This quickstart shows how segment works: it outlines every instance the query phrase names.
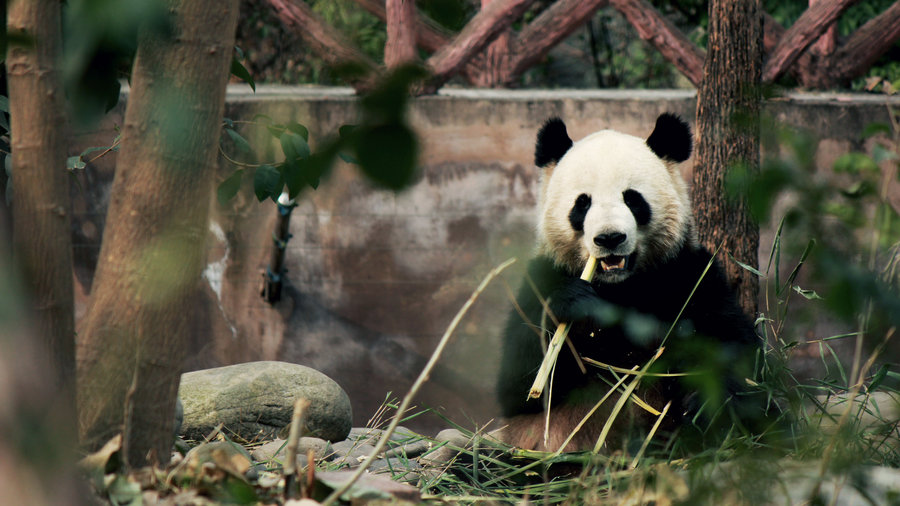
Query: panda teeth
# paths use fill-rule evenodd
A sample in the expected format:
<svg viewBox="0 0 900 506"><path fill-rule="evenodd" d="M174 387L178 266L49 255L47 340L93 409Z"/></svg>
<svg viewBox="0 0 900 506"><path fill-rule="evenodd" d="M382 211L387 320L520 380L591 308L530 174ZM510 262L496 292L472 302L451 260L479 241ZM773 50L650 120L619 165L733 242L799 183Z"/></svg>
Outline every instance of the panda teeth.
<svg viewBox="0 0 900 506"><path fill-rule="evenodd" d="M601 266L604 271L617 270L621 270L625 268L626 261L625 257L611 256L600 260Z"/></svg>

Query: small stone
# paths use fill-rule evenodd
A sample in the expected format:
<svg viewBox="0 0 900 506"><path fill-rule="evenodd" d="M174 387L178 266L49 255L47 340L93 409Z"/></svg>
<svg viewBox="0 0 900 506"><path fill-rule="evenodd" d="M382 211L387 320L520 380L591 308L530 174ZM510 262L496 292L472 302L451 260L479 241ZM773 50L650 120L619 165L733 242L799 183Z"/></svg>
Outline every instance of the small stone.
<svg viewBox="0 0 900 506"><path fill-rule="evenodd" d="M469 446L472 438L466 435L457 429L449 428L441 431L433 438L438 442L443 442L445 441L452 445L462 448Z"/></svg>
<svg viewBox="0 0 900 506"><path fill-rule="evenodd" d="M429 440L421 439L410 443L405 444L392 448L385 452L385 457L399 457L412 458L420 456L432 448L432 444Z"/></svg>
<svg viewBox="0 0 900 506"><path fill-rule="evenodd" d="M403 483L396 482L385 476L373 474L363 474L351 487L345 496L354 498L354 504L359 500L393 499L418 503L421 499L421 493L417 488ZM316 472L317 483L332 489L336 489L349 481L353 476L353 471ZM359 502L358 504L365 504L365 502Z"/></svg>
<svg viewBox="0 0 900 506"><path fill-rule="evenodd" d="M346 439L374 445L383 433L382 429L359 427L353 427L349 433Z"/></svg>
<svg viewBox="0 0 900 506"><path fill-rule="evenodd" d="M471 438L460 431L456 429L445 429L438 433L431 448L436 448L420 456L418 460L423 466L430 467L440 467L446 465L459 455L460 451L458 448L467 448L471 446Z"/></svg>
<svg viewBox="0 0 900 506"><path fill-rule="evenodd" d="M338 442L332 445L334 455L329 461L339 465L347 465L353 468L357 467L361 461L369 456L375 448L373 445L363 444L349 440Z"/></svg>
<svg viewBox="0 0 900 506"><path fill-rule="evenodd" d="M423 468L417 461L397 458L385 458L383 459L378 459L372 462L367 469L370 473L377 474L384 474L389 476L396 481L402 481L408 483L415 483L419 481Z"/></svg>

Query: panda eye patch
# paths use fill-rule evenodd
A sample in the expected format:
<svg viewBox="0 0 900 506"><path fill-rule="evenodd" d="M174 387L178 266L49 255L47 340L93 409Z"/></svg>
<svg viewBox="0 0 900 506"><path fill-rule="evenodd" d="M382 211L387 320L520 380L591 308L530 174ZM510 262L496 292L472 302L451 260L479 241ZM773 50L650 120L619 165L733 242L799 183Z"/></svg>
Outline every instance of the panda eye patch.
<svg viewBox="0 0 900 506"><path fill-rule="evenodd" d="M580 194L577 198L569 214L569 221L574 231L583 232L584 228L584 223L586 215L591 205L591 197L586 194Z"/></svg>
<svg viewBox="0 0 900 506"><path fill-rule="evenodd" d="M649 205L640 192L632 189L627 189L623 194L623 200L632 213L636 221L639 226L647 225L650 221L651 217L651 210Z"/></svg>

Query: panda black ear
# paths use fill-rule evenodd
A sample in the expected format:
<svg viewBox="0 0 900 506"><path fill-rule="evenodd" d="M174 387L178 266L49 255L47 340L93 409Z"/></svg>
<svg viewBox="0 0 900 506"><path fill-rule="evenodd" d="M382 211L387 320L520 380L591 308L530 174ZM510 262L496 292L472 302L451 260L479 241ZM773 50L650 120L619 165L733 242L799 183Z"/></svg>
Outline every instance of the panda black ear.
<svg viewBox="0 0 900 506"><path fill-rule="evenodd" d="M646 141L647 146L660 158L676 162L683 162L689 158L693 147L693 139L689 125L676 115L669 113L663 113L658 118L654 129Z"/></svg>
<svg viewBox="0 0 900 506"><path fill-rule="evenodd" d="M558 163L573 144L567 133L566 127L563 121L559 117L548 119L538 133L535 152L535 165L539 167L544 167L551 163Z"/></svg>

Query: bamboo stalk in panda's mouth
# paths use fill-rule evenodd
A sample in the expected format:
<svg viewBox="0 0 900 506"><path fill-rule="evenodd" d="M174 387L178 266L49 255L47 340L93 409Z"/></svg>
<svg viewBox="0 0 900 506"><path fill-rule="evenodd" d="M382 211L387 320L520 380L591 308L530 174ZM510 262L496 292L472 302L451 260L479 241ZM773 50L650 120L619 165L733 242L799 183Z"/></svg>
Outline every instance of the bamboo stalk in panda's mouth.
<svg viewBox="0 0 900 506"><path fill-rule="evenodd" d="M568 322L560 322L548 346L548 348L528 395L528 398L536 398L540 397L546 385L550 372L556 361L569 330L569 326ZM592 280L597 264L597 259L590 255L581 275L581 279L589 282Z"/></svg>

